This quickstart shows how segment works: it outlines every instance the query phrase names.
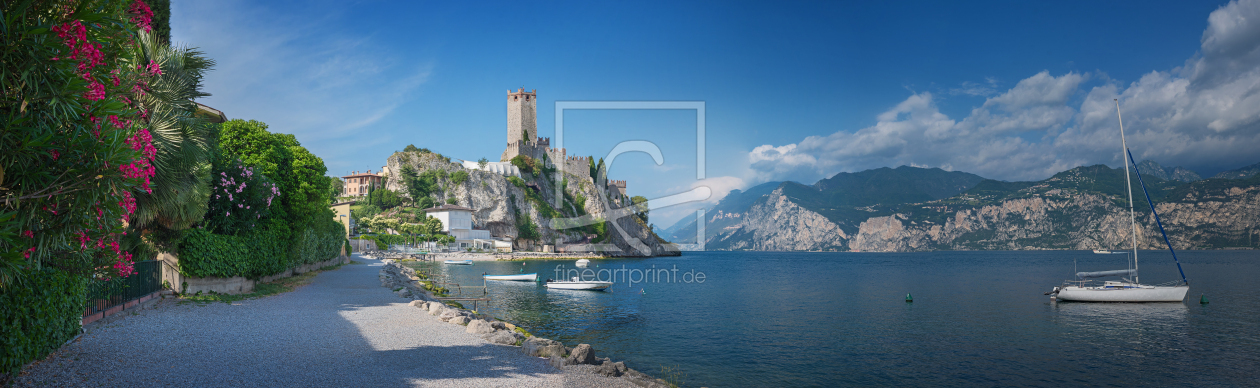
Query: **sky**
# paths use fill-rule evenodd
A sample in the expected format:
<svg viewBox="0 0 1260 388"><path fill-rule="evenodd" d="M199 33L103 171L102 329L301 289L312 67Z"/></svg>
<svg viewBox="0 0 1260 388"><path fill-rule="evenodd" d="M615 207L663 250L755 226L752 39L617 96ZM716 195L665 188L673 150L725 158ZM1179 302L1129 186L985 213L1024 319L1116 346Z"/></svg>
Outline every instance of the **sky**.
<svg viewBox="0 0 1260 388"><path fill-rule="evenodd" d="M628 181L628 193L658 199L704 185L713 193L708 200L652 210L652 223L665 227L731 191L770 181L794 180L808 184L837 173L906 165L968 172L1000 180L1040 180L1072 167L1095 164L1122 165L1115 99L1119 99L1128 144L1135 157L1188 168L1206 176L1260 161L1260 0L1219 1L1045 2L574 2L172 1L172 41L200 49L218 64L205 78L206 103L234 119L265 121L273 132L290 133L327 164L330 176L380 168L389 155L411 143L460 160L498 159L506 143L506 91L538 90L538 135L556 140L556 101L703 101L704 138L697 144L695 110L569 110L564 113L564 146L570 155L604 157L622 141L645 140L658 146L664 159L660 166L644 153L621 154L610 168L610 178ZM705 150L703 180L697 180L697 145Z"/></svg>

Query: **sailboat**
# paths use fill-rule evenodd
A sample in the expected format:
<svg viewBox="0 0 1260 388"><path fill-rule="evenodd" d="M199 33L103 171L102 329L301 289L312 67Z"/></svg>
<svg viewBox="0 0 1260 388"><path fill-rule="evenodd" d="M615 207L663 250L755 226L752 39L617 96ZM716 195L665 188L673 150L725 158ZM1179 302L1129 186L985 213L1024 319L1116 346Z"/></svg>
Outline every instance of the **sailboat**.
<svg viewBox="0 0 1260 388"><path fill-rule="evenodd" d="M1065 281L1063 285L1046 293L1056 300L1090 302L1182 302L1189 289L1187 280L1144 184L1137 166L1125 140L1123 125L1117 98L1116 102L1118 119L1120 123L1122 146L1122 159L1127 159L1125 171L1126 175L1126 186L1128 190L1133 243L1131 269L1076 273L1076 280ZM1182 279L1158 285L1147 285L1139 283L1136 218L1133 208L1133 194L1129 170L1130 164L1138 179L1164 240L1176 263ZM1090 279L1107 277L1120 276L1121 281L1104 281L1100 284Z"/></svg>

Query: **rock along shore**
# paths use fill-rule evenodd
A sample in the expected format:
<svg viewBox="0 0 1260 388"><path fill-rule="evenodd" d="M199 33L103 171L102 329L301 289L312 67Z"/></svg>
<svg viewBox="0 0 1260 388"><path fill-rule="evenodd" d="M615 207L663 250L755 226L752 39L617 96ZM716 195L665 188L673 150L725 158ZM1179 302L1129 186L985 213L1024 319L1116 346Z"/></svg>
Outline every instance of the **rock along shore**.
<svg viewBox="0 0 1260 388"><path fill-rule="evenodd" d="M523 329L509 323L444 303L423 287L414 269L399 265L396 260L384 259L379 275L381 286L392 289L399 297L411 299L410 305L422 310L444 322L466 326L466 333L477 336L490 343L505 346L519 347L520 351L530 356L548 359L553 367L570 372L578 371L622 380L641 387L670 387L667 382L629 368L622 362L613 362L610 358L597 358L593 348L588 343L569 347L558 341L533 336Z"/></svg>

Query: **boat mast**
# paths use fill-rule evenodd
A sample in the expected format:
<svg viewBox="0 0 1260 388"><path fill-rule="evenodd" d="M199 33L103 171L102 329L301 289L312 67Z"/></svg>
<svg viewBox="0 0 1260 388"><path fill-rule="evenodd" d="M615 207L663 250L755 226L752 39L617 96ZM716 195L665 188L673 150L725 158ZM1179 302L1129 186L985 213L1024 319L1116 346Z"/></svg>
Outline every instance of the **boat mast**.
<svg viewBox="0 0 1260 388"><path fill-rule="evenodd" d="M1131 217L1132 237L1133 248L1134 282L1140 284L1139 276L1137 275L1138 267L1137 242L1136 237L1136 226L1135 215L1133 205L1133 198L1128 164L1124 159L1128 152L1127 145L1124 134L1123 123L1118 103L1118 99L1114 99L1117 109L1117 116L1120 124L1122 143L1122 162L1125 166L1126 186L1128 191L1129 207Z"/></svg>

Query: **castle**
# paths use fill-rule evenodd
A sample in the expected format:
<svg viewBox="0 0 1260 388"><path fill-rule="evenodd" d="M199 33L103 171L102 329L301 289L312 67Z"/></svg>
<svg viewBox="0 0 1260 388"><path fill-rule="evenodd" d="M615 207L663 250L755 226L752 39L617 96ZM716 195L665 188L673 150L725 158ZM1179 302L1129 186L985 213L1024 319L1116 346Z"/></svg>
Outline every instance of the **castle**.
<svg viewBox="0 0 1260 388"><path fill-rule="evenodd" d="M507 145L501 157L501 162L509 162L518 155L524 155L562 170L566 174L595 183L599 187L604 188L615 197L626 197L626 181L603 181L607 179L593 179L590 174L591 156L568 156L565 148L550 148L550 138L537 137L536 90L526 91L522 88L515 92L507 90Z"/></svg>

